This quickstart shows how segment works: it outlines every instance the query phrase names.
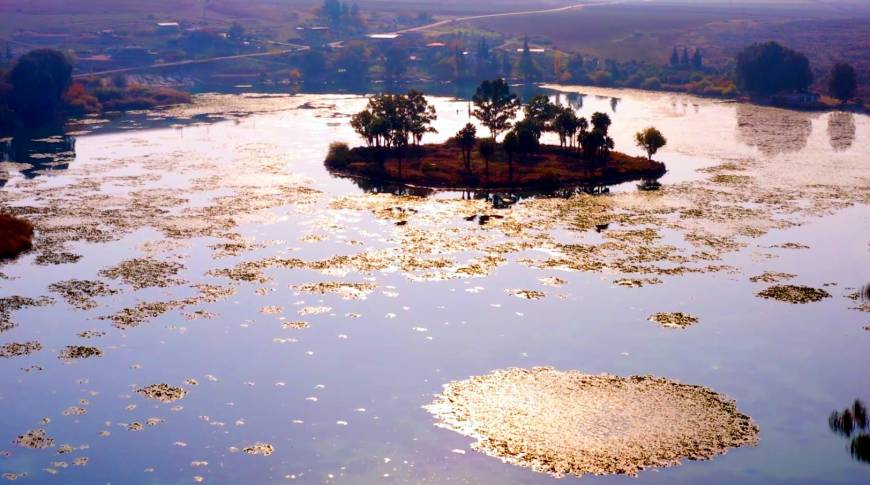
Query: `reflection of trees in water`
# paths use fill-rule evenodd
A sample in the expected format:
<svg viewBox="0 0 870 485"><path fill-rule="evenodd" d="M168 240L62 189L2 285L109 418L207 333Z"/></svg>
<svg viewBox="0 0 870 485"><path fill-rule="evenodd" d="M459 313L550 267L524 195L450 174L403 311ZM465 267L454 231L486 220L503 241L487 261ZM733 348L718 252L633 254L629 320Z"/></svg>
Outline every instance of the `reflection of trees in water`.
<svg viewBox="0 0 870 485"><path fill-rule="evenodd" d="M830 144L833 149L837 151L843 151L851 147L854 141L856 133L856 127L853 114L848 112L834 112L829 115L827 128Z"/></svg>
<svg viewBox="0 0 870 485"><path fill-rule="evenodd" d="M460 190L438 189L410 186L395 182L385 182L364 177L351 176L333 173L337 177L349 179L364 192L371 194L381 194L408 195L422 197L427 197L440 192L460 192L463 200L484 200L492 203L494 208L506 208L523 199L532 197L539 198L568 198L580 194L597 195L608 194L610 190L609 186L601 184L589 184L566 187L555 187L551 189L496 191L483 189L477 190Z"/></svg>
<svg viewBox="0 0 870 485"><path fill-rule="evenodd" d="M812 122L809 114L804 112L761 107L744 104L738 104L736 110L738 139L746 145L757 148L763 155L771 156L781 153L796 152L800 151L806 147L807 141L812 132Z"/></svg>
<svg viewBox="0 0 870 485"><path fill-rule="evenodd" d="M75 160L75 137L66 135L61 131L53 131L27 132L16 133L14 137L0 141L0 162L21 163L32 166L20 171L27 179L37 176L41 170L63 170L68 168L70 163Z"/></svg>
<svg viewBox="0 0 870 485"><path fill-rule="evenodd" d="M832 431L847 438L851 438L849 449L851 456L857 461L866 463L870 463L870 429L870 424L868 421L867 409L861 400L855 400L851 407L847 408L842 411L833 411L829 417L829 426Z"/></svg>
<svg viewBox="0 0 870 485"><path fill-rule="evenodd" d="M571 108L576 111L580 111L583 106L583 99L585 95L578 93L567 93L557 92L553 100L555 105Z"/></svg>
<svg viewBox="0 0 870 485"><path fill-rule="evenodd" d="M621 100L620 98L612 97L610 100L610 104L612 112L616 112L617 111L617 107L619 104Z"/></svg>

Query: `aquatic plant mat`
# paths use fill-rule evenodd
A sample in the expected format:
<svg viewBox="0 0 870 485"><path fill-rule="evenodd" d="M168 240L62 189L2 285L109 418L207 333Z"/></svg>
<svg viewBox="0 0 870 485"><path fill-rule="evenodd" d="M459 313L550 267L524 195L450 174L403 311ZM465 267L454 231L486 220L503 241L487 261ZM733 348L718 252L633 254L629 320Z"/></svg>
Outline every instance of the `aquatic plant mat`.
<svg viewBox="0 0 870 485"><path fill-rule="evenodd" d="M758 428L749 417L741 413L730 399L705 387L683 384L663 378L648 376L621 377L606 375L592 375L543 367L528 369L512 368L447 384L432 404L425 407L439 420L439 425L476 439L474 449L510 463L553 475L620 474L634 475L645 468L673 466L685 459L706 460L735 447L757 444Z"/></svg>

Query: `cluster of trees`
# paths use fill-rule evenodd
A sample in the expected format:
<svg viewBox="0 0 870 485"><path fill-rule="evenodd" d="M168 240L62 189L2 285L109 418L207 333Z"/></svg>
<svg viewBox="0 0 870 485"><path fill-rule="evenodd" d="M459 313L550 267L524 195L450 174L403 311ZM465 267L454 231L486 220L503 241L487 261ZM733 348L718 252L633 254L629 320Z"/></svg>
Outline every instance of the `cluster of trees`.
<svg viewBox="0 0 870 485"><path fill-rule="evenodd" d="M578 117L572 108L555 105L547 96L539 95L534 97L524 106L502 78L492 81L483 81L472 98L475 108L472 114L490 131L491 138L494 142L500 134L507 131L503 142L504 148L511 158L514 152L524 154L533 153L539 148L541 136L548 131L558 134L561 147L572 150L578 147L585 159L592 161L605 161L614 145L613 139L607 134L612 121L606 113L594 113L589 121L583 117ZM525 115L520 121L514 121L521 107Z"/></svg>
<svg viewBox="0 0 870 485"><path fill-rule="evenodd" d="M64 96L72 83L72 65L69 59L61 52L49 49L37 49L23 55L16 60L8 72L0 72L0 128L11 129L20 122L29 125L37 125L49 122L57 118L64 108Z"/></svg>
<svg viewBox="0 0 870 485"><path fill-rule="evenodd" d="M422 93L415 90L411 90L404 94L382 94L374 96L369 99L367 108L353 116L351 120L351 126L365 141L368 146L382 148L399 148L412 144L419 144L426 133L437 132L431 125L437 118L434 106L430 105Z"/></svg>
<svg viewBox="0 0 870 485"><path fill-rule="evenodd" d="M50 49L37 49L20 56L12 64L8 71L0 70L0 131L10 131L20 126L38 126L61 120L67 115L76 115L111 110L148 109L156 106L185 103L191 100L187 93L164 87L151 87L138 84L127 84L125 77L119 76L109 79L93 78L74 83L72 76L73 67L69 58L62 52Z"/></svg>
<svg viewBox="0 0 870 485"><path fill-rule="evenodd" d="M703 58L700 49L696 48L693 55L690 58L688 48L684 47L681 55L678 54L677 46L674 46L669 60L669 63L672 68L702 70L703 68Z"/></svg>
<svg viewBox="0 0 870 485"><path fill-rule="evenodd" d="M739 88L750 94L766 96L784 92L805 92L813 82L813 76L807 56L774 42L768 42L761 44L757 43L743 49L737 56L736 77Z"/></svg>
<svg viewBox="0 0 870 485"><path fill-rule="evenodd" d="M478 128L469 122L457 132L450 142L460 147L465 171L471 173L472 154L476 145L480 156L485 160L487 176L490 162L499 146L507 157L509 174L512 180L514 156L532 154L540 150L542 134L549 132L559 134L560 148L568 152L578 152L580 157L592 163L607 163L615 142L608 132L612 122L608 114L596 112L588 119L578 116L573 108L555 104L547 96L539 95L532 98L524 105L503 79L483 81L472 98L474 106L472 114L489 132L489 138L478 139ZM410 144L419 145L424 134L435 132L431 125L436 119L435 108L429 104L421 93L412 90L405 94L382 94L371 97L366 108L352 117L351 126L365 141L368 147L385 150L404 147ZM636 144L646 152L649 159L668 142L656 128L650 127L636 134ZM331 147L330 159L346 159L349 153L346 145ZM402 150L399 150L399 175L402 169ZM496 141L503 134L501 144Z"/></svg>
<svg viewBox="0 0 870 485"><path fill-rule="evenodd" d="M753 95L768 96L780 93L807 92L813 82L814 76L807 56L774 42L754 44L743 49L737 56L736 78L741 90ZM828 94L844 103L854 98L857 88L857 77L854 68L846 63L837 63L832 68L828 82Z"/></svg>
<svg viewBox="0 0 870 485"><path fill-rule="evenodd" d="M351 4L337 0L325 0L319 8L317 12L319 17L331 27L345 34L358 33L364 32L365 28L365 24L360 12L358 5L355 3Z"/></svg>

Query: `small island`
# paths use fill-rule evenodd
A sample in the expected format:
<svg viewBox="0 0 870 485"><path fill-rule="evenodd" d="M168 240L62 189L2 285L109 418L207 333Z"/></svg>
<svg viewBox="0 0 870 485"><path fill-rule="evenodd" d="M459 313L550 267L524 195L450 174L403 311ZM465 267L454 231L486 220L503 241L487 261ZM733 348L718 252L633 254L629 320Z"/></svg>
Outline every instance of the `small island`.
<svg viewBox="0 0 870 485"><path fill-rule="evenodd" d="M0 213L0 260L9 259L13 258L26 251L32 247L32 239L34 230L31 223L23 219L18 218L10 214Z"/></svg>
<svg viewBox="0 0 870 485"><path fill-rule="evenodd" d="M351 148L343 143L332 143L325 162L326 167L335 175L364 178L371 181L437 189L458 189L523 190L608 185L637 180L655 180L666 173L666 165L651 158L666 142L664 136L652 126L636 134L636 143L646 151L648 157L634 157L613 150L614 143L608 132L612 120L604 113L594 113L589 120L577 116L573 109L553 104L546 96L536 96L523 106L504 80L483 81L473 98L474 106L473 116L489 131L489 137L478 139L476 126L470 123L442 144L421 144L424 134L436 132L430 125L437 119L435 111L422 94L413 90L405 94L382 94L371 97L367 108L352 118L351 125L365 142L365 146ZM545 131L558 134L560 145L542 144L540 140ZM521 108L524 116L518 121L514 121ZM501 143L496 141L503 132Z"/></svg>

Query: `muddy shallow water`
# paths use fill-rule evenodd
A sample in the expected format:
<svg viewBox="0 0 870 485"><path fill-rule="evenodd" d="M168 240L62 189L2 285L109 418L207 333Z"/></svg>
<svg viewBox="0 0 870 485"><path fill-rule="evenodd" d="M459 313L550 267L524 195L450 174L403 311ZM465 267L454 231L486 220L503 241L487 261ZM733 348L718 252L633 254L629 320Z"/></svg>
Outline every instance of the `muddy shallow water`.
<svg viewBox="0 0 870 485"><path fill-rule="evenodd" d="M548 366L589 375L647 376L703 387L728 398L758 426L757 445L734 448L709 459L627 475L585 476L584 483L867 483L870 466L850 455L849 442L829 429L828 416L857 399L870 400L870 304L865 286L870 280L870 118L862 115L791 112L668 94L562 87L550 93L584 113L610 112L617 149L633 154L632 133L655 124L670 141L658 157L670 167L660 191L638 191L634 183L612 187L609 194L524 198L510 209L497 209L481 194L439 193L426 197L373 193L384 189L329 176L321 163L332 140L358 143L346 122L366 101L346 95L200 95L193 106L81 123L64 136L2 141L0 206L32 220L38 229L35 251L0 266L0 395L5 409L0 425L0 472L22 481L70 483L310 482L547 483L558 479L472 450L474 439L438 426L426 408L448 384L502 369ZM467 123L467 102L437 97L439 142Z"/></svg>

